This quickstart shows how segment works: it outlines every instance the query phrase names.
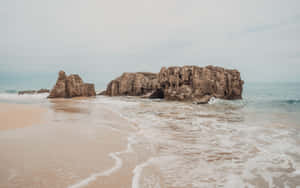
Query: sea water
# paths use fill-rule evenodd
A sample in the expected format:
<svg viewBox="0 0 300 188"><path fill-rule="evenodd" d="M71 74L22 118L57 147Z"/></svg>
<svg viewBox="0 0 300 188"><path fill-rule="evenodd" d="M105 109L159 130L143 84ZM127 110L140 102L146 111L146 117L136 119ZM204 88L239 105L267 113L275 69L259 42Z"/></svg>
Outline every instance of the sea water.
<svg viewBox="0 0 300 188"><path fill-rule="evenodd" d="M148 160L138 165L134 172L133 187L148 187L149 177L158 177L157 173L150 175L146 168L159 169L159 177L156 181L163 181L162 187L231 187L300 187L300 84L266 84L260 83L245 85L244 100L228 101L216 99L211 101L209 105L198 105L187 103L158 100L138 99L134 97L119 97L113 98L101 97L97 99L100 103L111 104L111 107L130 120L135 121L140 130L138 142L152 147L152 154Z"/></svg>
<svg viewBox="0 0 300 188"><path fill-rule="evenodd" d="M206 105L197 105L189 103L142 99L135 97L108 97L100 96L93 100L85 101L94 105L104 105L136 125L138 132L131 137L130 151L139 155L137 148L147 148L148 158L138 163L132 172L132 187L167 187L178 188L189 187L193 188L212 187L260 187L284 187L299 188L300 182L300 83L283 84L259 83L245 85L243 100L230 101L215 99ZM0 102L33 103L43 103L47 100L45 95L26 95L20 96L12 92L1 92L0 97ZM120 163L120 157L115 163Z"/></svg>

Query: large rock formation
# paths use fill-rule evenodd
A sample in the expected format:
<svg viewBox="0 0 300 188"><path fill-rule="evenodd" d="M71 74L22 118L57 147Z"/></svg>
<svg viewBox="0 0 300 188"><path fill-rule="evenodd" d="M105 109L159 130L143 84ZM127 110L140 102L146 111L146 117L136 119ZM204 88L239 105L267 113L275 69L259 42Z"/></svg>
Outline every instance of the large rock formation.
<svg viewBox="0 0 300 188"><path fill-rule="evenodd" d="M78 97L85 96L83 97L95 96L96 94L94 86L94 84L84 83L82 79L81 79L79 75L74 74L67 76L64 71L60 71L58 79L55 85L51 91L49 96L47 97L50 98L65 98Z"/></svg>
<svg viewBox="0 0 300 188"><path fill-rule="evenodd" d="M125 73L121 76L114 80L109 83L106 90L106 95L113 96L129 95L130 96L141 96L150 93L159 88L158 77L158 75L153 73L137 72L139 73Z"/></svg>
<svg viewBox="0 0 300 188"><path fill-rule="evenodd" d="M202 103L208 102L211 97L234 100L232 99L242 99L243 83L244 83L241 79L239 71L235 70L230 70L219 67L209 66L203 68L195 66L185 66L183 67L176 67L162 68L159 74L159 80L160 86L164 91L164 98L171 100L178 100L193 101L197 102Z"/></svg>
<svg viewBox="0 0 300 188"><path fill-rule="evenodd" d="M239 71L226 69L219 67L209 66L205 67L191 66L185 66L181 67L173 67L165 68L164 66L158 74L148 73L125 73L120 77L110 82L105 93L110 96L128 95L133 96L146 96L150 98L164 98L168 100L191 101L202 104L208 102L212 97L233 100L242 98L243 84L244 83L241 79Z"/></svg>

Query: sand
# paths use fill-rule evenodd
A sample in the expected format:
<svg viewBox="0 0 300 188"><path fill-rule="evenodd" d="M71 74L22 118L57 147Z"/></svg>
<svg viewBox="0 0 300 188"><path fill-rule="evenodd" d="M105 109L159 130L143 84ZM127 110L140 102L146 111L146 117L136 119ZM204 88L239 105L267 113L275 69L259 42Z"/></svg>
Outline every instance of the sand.
<svg viewBox="0 0 300 188"><path fill-rule="evenodd" d="M144 159L138 159L136 155L128 150L128 137L135 131L132 124L115 113L99 105L89 104L81 100L63 100L49 100L49 106L45 105L45 109L41 107L32 105L6 104L1 104L1 130L11 130L9 131L0 131L0 160L1 164L0 169L0 187L13 188L33 187L50 188L71 187L69 188L84 187L90 188L97 187L131 187L134 168ZM43 126L29 126L43 123ZM44 113L47 109L49 113Z"/></svg>
<svg viewBox="0 0 300 188"><path fill-rule="evenodd" d="M0 131L13 129L22 128L29 126L40 124L44 121L43 115L46 111L46 109L38 106L38 105L13 104L10 104L0 103Z"/></svg>

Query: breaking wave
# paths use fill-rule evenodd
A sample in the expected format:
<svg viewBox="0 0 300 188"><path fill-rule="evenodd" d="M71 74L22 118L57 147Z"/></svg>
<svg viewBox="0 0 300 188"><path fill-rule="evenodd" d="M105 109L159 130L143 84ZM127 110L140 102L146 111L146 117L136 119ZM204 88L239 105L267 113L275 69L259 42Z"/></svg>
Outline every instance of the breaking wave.
<svg viewBox="0 0 300 188"><path fill-rule="evenodd" d="M297 145L300 141L295 128L286 123L282 116L270 122L265 121L271 113L257 117L255 111L248 111L249 100L228 101L217 99L210 100L210 105L198 105L180 102L154 101L136 98L120 97L114 98L100 97L101 102L113 105L115 109L126 118L136 122L140 131L139 138L146 139L145 143L150 143L154 149L154 154L147 160L135 167L133 174L132 188L143 187L149 174L146 168L155 168L159 170L163 180L163 187L189 187L194 188L205 187L284 187L280 184L293 186L299 184L300 178L298 172L300 168L300 151ZM280 183L275 179L282 176ZM144 174L145 169L148 174Z"/></svg>
<svg viewBox="0 0 300 188"><path fill-rule="evenodd" d="M47 98L48 94L49 93L35 94L30 94L18 95L18 93L9 93L5 92L7 93L0 93L0 100L1 102L16 103L32 103L41 102L42 100Z"/></svg>

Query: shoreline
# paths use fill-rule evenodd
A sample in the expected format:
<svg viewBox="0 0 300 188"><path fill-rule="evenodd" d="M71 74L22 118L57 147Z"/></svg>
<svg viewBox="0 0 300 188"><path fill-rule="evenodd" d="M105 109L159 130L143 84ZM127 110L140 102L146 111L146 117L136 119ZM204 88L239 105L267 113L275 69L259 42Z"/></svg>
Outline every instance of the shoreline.
<svg viewBox="0 0 300 188"><path fill-rule="evenodd" d="M284 150L285 153L278 154L277 149L283 138L288 149L297 150L297 143L300 143L294 132L299 124L289 125L284 113L272 112L265 117L277 117L276 121L266 123L264 117L258 117L251 107L242 110L239 104L216 103L216 105L195 105L182 102L151 102L147 100L130 99L126 98L96 97L96 99L74 99L40 100L39 104L28 104L20 105L31 109L33 106L46 108L45 121L42 126L33 126L7 131L0 131L0 159L3 163L0 172L0 187L15 188L29 187L37 184L44 188L53 187L80 188L90 188L107 187L111 188L130 187L134 188L143 187L189 187L191 183L198 185L211 185L220 184L226 186L230 185L238 177L243 178L230 170L239 168L239 164L252 165L251 161L256 162L267 160L263 165L264 169L270 169L276 167L278 159L286 158L277 164L283 169L277 172L283 175L291 175L287 181L294 185L299 184L298 161L297 152L291 155L290 150ZM220 165L233 165L230 169L221 173L218 179L211 179L215 176L208 172L220 167ZM235 182L242 186L250 184L261 187L266 179ZM198 179L192 179L185 173L191 170L201 173L194 176ZM240 170L249 172L253 169L261 170L259 166L240 168ZM261 171L268 178L274 177L270 170ZM270 148L268 142L273 142L277 148ZM267 157L261 153L262 148L267 150ZM230 109L230 113L219 113L225 109ZM293 169L287 165L290 161ZM211 177L210 182L204 180ZM2 112L7 109L1 107ZM246 143L250 147L243 147ZM243 160L237 156L250 160ZM223 177L224 181L220 181Z"/></svg>
<svg viewBox="0 0 300 188"><path fill-rule="evenodd" d="M133 148L135 143L136 129L135 125L119 114L113 111L105 104L96 104L77 99L73 100L63 100L51 100L50 104L43 107L33 104L12 104L0 103L0 116L3 123L5 116L9 116L5 127L0 129L0 149L3 153L0 157L0 161L7 161L2 167L2 172L0 175L0 187L24 187L36 184L45 185L42 187L67 187L71 188L108 186L114 188L125 186L131 188L134 168L141 162L137 160L137 155ZM16 124L12 126L16 113L19 117L15 119ZM32 126L43 123L46 126Z"/></svg>

